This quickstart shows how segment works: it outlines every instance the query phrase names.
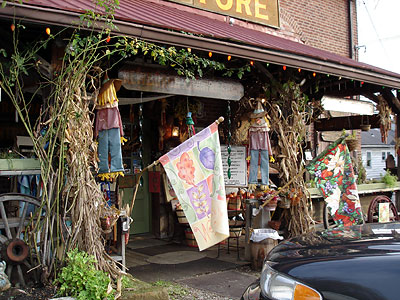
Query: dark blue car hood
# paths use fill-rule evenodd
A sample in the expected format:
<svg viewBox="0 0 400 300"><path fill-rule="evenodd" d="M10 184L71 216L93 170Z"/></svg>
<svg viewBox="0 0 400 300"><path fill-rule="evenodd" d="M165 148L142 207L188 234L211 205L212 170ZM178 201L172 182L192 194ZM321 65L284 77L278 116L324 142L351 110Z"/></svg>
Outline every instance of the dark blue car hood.
<svg viewBox="0 0 400 300"><path fill-rule="evenodd" d="M400 223L391 223L381 224L375 223L310 233L281 243L271 251L267 259L274 263L273 268L280 272L287 274L315 288L321 292L325 299L337 300L370 299L399 299L397 283L400 276Z"/></svg>

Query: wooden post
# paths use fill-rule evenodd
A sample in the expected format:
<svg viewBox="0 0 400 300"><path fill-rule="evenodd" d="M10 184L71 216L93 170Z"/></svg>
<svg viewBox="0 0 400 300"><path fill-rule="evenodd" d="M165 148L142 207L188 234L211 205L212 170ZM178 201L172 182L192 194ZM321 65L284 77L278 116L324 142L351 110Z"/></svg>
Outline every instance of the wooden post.
<svg viewBox="0 0 400 300"><path fill-rule="evenodd" d="M396 141L399 137L400 127L399 116L400 115L396 114L395 118L396 126L395 135L395 139ZM398 210L399 210L400 206L400 192L396 190L395 195L395 205ZM397 158L397 175L399 179L400 177L400 158L397 151L396 152L395 154ZM399 93L400 92L396 91L396 96L398 99L399 95Z"/></svg>

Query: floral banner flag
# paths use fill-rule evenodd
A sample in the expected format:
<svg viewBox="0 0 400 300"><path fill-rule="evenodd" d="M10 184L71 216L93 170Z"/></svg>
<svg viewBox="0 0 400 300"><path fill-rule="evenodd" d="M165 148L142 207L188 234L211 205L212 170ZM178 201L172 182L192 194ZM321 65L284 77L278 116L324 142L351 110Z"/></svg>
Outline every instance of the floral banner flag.
<svg viewBox="0 0 400 300"><path fill-rule="evenodd" d="M350 153L344 140L344 136L332 144L312 161L306 168L313 175L317 186L321 191L326 203L328 211L337 225L342 226L349 226L363 223L363 216L353 169L351 161Z"/></svg>
<svg viewBox="0 0 400 300"><path fill-rule="evenodd" d="M229 237L229 228L224 180L218 130L218 126L216 122L214 123L181 144L163 156L159 160L163 166L189 223L199 248L201 251L220 242Z"/></svg>

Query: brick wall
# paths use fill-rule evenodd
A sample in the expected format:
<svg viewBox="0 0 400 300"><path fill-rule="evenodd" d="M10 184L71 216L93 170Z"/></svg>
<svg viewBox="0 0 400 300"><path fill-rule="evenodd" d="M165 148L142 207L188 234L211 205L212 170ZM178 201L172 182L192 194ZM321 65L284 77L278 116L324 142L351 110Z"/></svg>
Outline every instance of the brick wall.
<svg viewBox="0 0 400 300"><path fill-rule="evenodd" d="M279 0L280 14L280 27L278 29L237 19L234 24L267 33L277 35L287 39L305 43L305 44L341 55L350 57L349 44L349 19L348 21L349 0ZM228 22L229 17L170 2L163 0L146 0L160 3L180 9L222 21ZM356 0L351 0L353 7L353 42L357 45L357 28L356 5Z"/></svg>
<svg viewBox="0 0 400 300"><path fill-rule="evenodd" d="M349 19L348 21L349 0L308 0L304 1L280 0L280 10L281 24L289 24L291 28L294 32L305 44L349 57ZM357 33L356 4L353 0L353 42L357 45ZM286 27L282 30L291 30Z"/></svg>

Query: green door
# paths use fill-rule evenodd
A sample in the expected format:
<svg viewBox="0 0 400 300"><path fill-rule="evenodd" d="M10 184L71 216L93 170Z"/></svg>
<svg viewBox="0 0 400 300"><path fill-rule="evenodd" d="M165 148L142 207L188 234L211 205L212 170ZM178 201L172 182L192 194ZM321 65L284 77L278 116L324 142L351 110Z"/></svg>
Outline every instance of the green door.
<svg viewBox="0 0 400 300"><path fill-rule="evenodd" d="M149 233L151 230L150 223L151 225L151 199L148 184L148 174L146 171L142 176L143 180L141 186L139 186L131 216L134 220L129 233L134 234ZM126 204L131 205L136 182L138 175L127 175L124 177L120 178L120 191L123 191L122 202L124 208ZM144 128L143 141L143 168L150 164L150 139L146 138L152 136L148 133L149 127L149 120L144 120L143 130ZM130 153L128 158L136 162L140 161L137 152L135 153ZM131 165L133 171L133 166Z"/></svg>
<svg viewBox="0 0 400 300"><path fill-rule="evenodd" d="M147 174L143 174L143 184L138 190L135 201L131 216L134 221L130 229L130 234L137 234L146 233L150 232L150 199L148 189L148 178ZM126 203L131 204L134 191L134 188L123 188L123 200L122 198L124 208Z"/></svg>

